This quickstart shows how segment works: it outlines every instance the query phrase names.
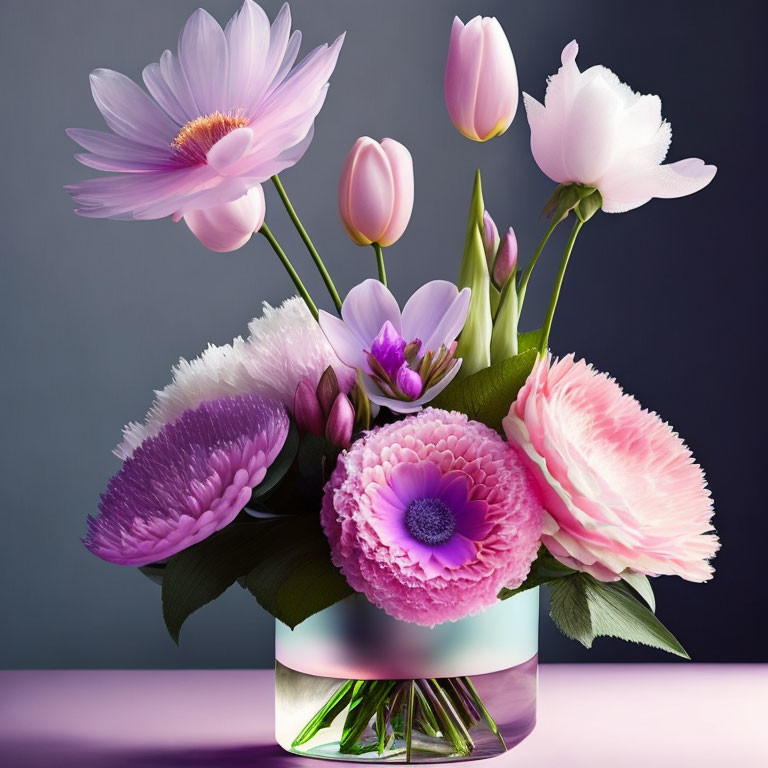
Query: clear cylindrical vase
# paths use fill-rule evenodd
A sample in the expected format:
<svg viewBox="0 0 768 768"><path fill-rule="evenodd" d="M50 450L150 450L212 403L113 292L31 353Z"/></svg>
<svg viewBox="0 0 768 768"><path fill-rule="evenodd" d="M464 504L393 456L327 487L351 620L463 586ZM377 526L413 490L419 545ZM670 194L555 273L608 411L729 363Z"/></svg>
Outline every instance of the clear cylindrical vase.
<svg viewBox="0 0 768 768"><path fill-rule="evenodd" d="M538 626L538 589L532 589L497 604L478 615L428 628L395 620L357 594L307 619L293 630L276 621L276 739L285 750L307 756L348 761L419 763L480 759L495 756L513 748L533 730L536 717Z"/></svg>

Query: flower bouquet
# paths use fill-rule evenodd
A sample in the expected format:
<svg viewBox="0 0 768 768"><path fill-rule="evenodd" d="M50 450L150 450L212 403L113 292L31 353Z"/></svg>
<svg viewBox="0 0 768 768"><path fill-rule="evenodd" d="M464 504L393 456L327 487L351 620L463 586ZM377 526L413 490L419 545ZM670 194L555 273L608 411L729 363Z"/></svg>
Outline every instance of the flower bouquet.
<svg viewBox="0 0 768 768"><path fill-rule="evenodd" d="M294 67L301 41L286 4L271 24L259 5L247 0L223 30L203 9L193 14L181 32L176 56L168 50L142 73L147 92L119 73L99 69L90 76L94 98L111 131L70 130L84 165L115 173L69 186L82 216L141 220L173 216L212 251L234 251L259 233L295 283L296 295L251 322L248 336L179 363L142 422L128 424L116 453L123 462L89 521L84 546L104 560L137 567L162 585L163 617L174 641L188 616L237 583L276 618L277 741L293 752L344 759L418 762L482 757L506 751L531 731L535 721L538 586L548 585L553 620L565 634L589 647L597 636L616 636L688 657L678 641L657 619L649 576L676 575L698 583L709 578L718 541L711 528L712 506L702 470L673 429L585 361L549 353L550 333L565 272L579 232L599 211L626 212L653 198L684 196L708 185L716 170L693 158L662 166L671 137L658 97L636 94L605 67L577 68L575 41L564 47L561 68L549 79L544 104L524 94L534 160L557 185L545 208L549 224L537 249L521 270L513 228L502 236L485 208L479 171L474 180L457 284L437 279L422 286L401 306L387 287L384 248L395 245L409 222L415 189L411 155L400 142L362 137L355 143L341 168L338 211L353 243L373 248L378 276L353 287L343 301L277 174L298 162L308 147L344 38L315 49ZM481 142L506 132L519 104L515 62L503 30L494 18L453 23L445 77L447 110L460 133ZM334 312L320 310L265 220L264 183L270 180L322 277ZM544 320L519 330L527 286L551 235L561 225L571 227Z"/></svg>

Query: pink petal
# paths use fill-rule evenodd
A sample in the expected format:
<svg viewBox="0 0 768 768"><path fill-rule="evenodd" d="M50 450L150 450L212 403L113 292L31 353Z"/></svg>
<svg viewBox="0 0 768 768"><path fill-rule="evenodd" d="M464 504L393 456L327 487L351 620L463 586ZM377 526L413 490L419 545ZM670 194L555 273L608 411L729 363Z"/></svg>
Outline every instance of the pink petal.
<svg viewBox="0 0 768 768"><path fill-rule="evenodd" d="M386 154L377 142L366 137L358 146L354 168L350 179L349 200L349 219L352 226L373 242L378 242L382 238L393 215L395 200L394 177Z"/></svg>
<svg viewBox="0 0 768 768"><path fill-rule="evenodd" d="M620 102L613 88L603 77L597 77L579 91L570 110L567 121L567 128L562 137L564 158L569 181L587 184L594 184L608 167L614 155L617 139L617 133Z"/></svg>
<svg viewBox="0 0 768 768"><path fill-rule="evenodd" d="M345 324L338 318L320 309L319 324L336 354L345 364L351 367L365 369L367 365L362 345L359 340Z"/></svg>
<svg viewBox="0 0 768 768"><path fill-rule="evenodd" d="M396 465L392 470L389 477L389 485L406 509L414 500L428 497L436 491L441 477L440 471L436 464L429 462L411 463L405 462Z"/></svg>
<svg viewBox="0 0 768 768"><path fill-rule="evenodd" d="M230 81L230 108L235 109L245 109L257 91L263 91L266 86L264 72L266 59L270 44L270 23L266 14L258 4L249 1L244 3L240 10L234 15L226 27L225 34L229 51Z"/></svg>
<svg viewBox="0 0 768 768"><path fill-rule="evenodd" d="M382 246L387 247L399 239L404 232L408 224L412 213L414 198L414 183L413 164L411 155L407 148L398 142L385 137L381 142L381 147L389 161L394 183L394 207L392 216L386 228L379 241Z"/></svg>
<svg viewBox="0 0 768 768"><path fill-rule="evenodd" d="M483 53L481 74L478 83L474 112L474 123L475 131L481 139L487 139L500 134L507 130L516 113L519 96L517 76L515 62L508 40L499 22L494 18L484 18L482 22L483 42Z"/></svg>
<svg viewBox="0 0 768 768"><path fill-rule="evenodd" d="M458 130L470 138L478 139L474 121L475 104L482 63L483 39L481 18L477 16L464 25L458 17L454 18L451 34L450 44L444 79L444 91L447 108L452 121Z"/></svg>
<svg viewBox="0 0 768 768"><path fill-rule="evenodd" d="M407 302L402 312L402 333L408 342L418 337L425 343L431 338L443 317L452 305L458 295L458 290L454 284L448 281L440 280L433 280L422 286L414 292Z"/></svg>
<svg viewBox="0 0 768 768"><path fill-rule="evenodd" d="M201 115L206 115L216 111L227 112L229 108L229 56L227 42L223 31L214 18L205 10L199 9L190 16L181 33L179 40L179 58L192 95Z"/></svg>
<svg viewBox="0 0 768 768"><path fill-rule="evenodd" d="M193 233L206 247L215 252L230 252L242 247L263 224L265 213L265 201L262 187L258 184L240 199L201 210L188 211L184 216L184 220Z"/></svg>
<svg viewBox="0 0 768 768"><path fill-rule="evenodd" d="M438 546L432 547L432 553L434 558L446 568L457 568L464 564L473 560L477 555L477 544L459 533L455 533L450 540L445 543Z"/></svg>
<svg viewBox="0 0 768 768"><path fill-rule="evenodd" d="M175 56L167 49L161 56L159 63L161 75L176 98L188 121L192 120L201 115L178 57Z"/></svg>
<svg viewBox="0 0 768 768"><path fill-rule="evenodd" d="M567 182L568 176L564 162L560 127L562 118L556 111L557 107L546 108L542 104L525 92L523 98L531 134L531 150L538 167L551 179L559 183Z"/></svg>
<svg viewBox="0 0 768 768"><path fill-rule="evenodd" d="M250 152L255 140L254 131L248 127L242 127L232 131L215 143L208 153L206 159L209 165L223 175L227 175L237 169L237 163Z"/></svg>
<svg viewBox="0 0 768 768"><path fill-rule="evenodd" d="M188 114L181 104L178 98L163 76L159 63L151 63L144 68L142 75L143 80L150 94L171 119L181 126L194 119L194 115Z"/></svg>
<svg viewBox="0 0 768 768"><path fill-rule="evenodd" d="M357 338L360 346L370 348L370 344L384 325L389 320L398 332L402 333L400 310L396 300L392 294L380 281L373 279L367 279L349 291L344 301L341 312L343 321Z"/></svg>
<svg viewBox="0 0 768 768"><path fill-rule="evenodd" d="M109 127L119 135L142 144L166 149L176 135L178 127L142 89L126 76L108 69L97 69L90 76L91 87L94 100Z"/></svg>

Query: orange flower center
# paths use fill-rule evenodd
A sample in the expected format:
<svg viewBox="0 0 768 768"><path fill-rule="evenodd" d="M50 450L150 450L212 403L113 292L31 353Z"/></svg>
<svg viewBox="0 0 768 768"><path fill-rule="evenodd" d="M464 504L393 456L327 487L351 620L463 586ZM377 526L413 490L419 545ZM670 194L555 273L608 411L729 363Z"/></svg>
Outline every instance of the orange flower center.
<svg viewBox="0 0 768 768"><path fill-rule="evenodd" d="M199 117L185 124L171 143L175 157L184 165L197 165L205 163L207 154L216 142L235 129L247 126L249 121L241 112L229 113L223 113L216 111L211 114Z"/></svg>

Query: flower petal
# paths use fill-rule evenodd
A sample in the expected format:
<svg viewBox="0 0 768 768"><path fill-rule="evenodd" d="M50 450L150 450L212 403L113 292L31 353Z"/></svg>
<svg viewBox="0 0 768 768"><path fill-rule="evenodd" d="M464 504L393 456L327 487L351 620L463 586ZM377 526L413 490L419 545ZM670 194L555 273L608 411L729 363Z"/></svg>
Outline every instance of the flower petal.
<svg viewBox="0 0 768 768"><path fill-rule="evenodd" d="M388 478L390 487L406 509L414 500L430 497L437 489L441 476L440 470L436 464L424 461L417 463L405 462L397 464L392 470Z"/></svg>
<svg viewBox="0 0 768 768"><path fill-rule="evenodd" d="M226 38L222 29L213 17L203 9L199 9L190 16L181 33L179 40L179 58L192 95L201 115L206 115L216 111L227 112L229 108L229 56Z"/></svg>
<svg viewBox="0 0 768 768"><path fill-rule="evenodd" d="M445 568L457 568L474 559L477 555L477 544L459 533L455 533L450 540L442 544L432 548L433 557L441 563Z"/></svg>
<svg viewBox="0 0 768 768"><path fill-rule="evenodd" d="M319 324L334 351L341 361L350 367L366 369L367 365L363 349L358 338L341 320L325 311L320 309L319 318Z"/></svg>
<svg viewBox="0 0 768 768"><path fill-rule="evenodd" d="M349 291L343 303L341 312L343 321L357 338L361 346L369 348L373 340L387 321L391 322L399 334L403 332L399 307L396 300L390 291L380 281L373 279L367 279Z"/></svg>
<svg viewBox="0 0 768 768"><path fill-rule="evenodd" d="M270 45L270 24L267 16L260 6L251 0L246 0L241 8L232 18L226 27L225 34L229 52L230 108L234 110L245 109L250 104L254 94L261 89L262 95L265 84L265 64Z"/></svg>
<svg viewBox="0 0 768 768"><path fill-rule="evenodd" d="M381 147L388 159L392 173L394 188L394 206L392 215L384 233L381 236L379 243L386 248L400 238L408 225L412 213L414 198L414 183L413 164L411 155L407 148L398 142L385 137L381 142Z"/></svg>
<svg viewBox="0 0 768 768"><path fill-rule="evenodd" d="M379 144L373 140L366 137L360 144L355 162L355 169L350 181L349 200L350 221L354 223L355 227L374 243L381 240L393 215L395 201L394 178L388 158Z"/></svg>
<svg viewBox="0 0 768 768"><path fill-rule="evenodd" d="M171 119L142 89L126 76L108 69L97 69L90 76L91 87L94 100L109 127L119 135L144 145L167 148L176 135L178 127Z"/></svg>

